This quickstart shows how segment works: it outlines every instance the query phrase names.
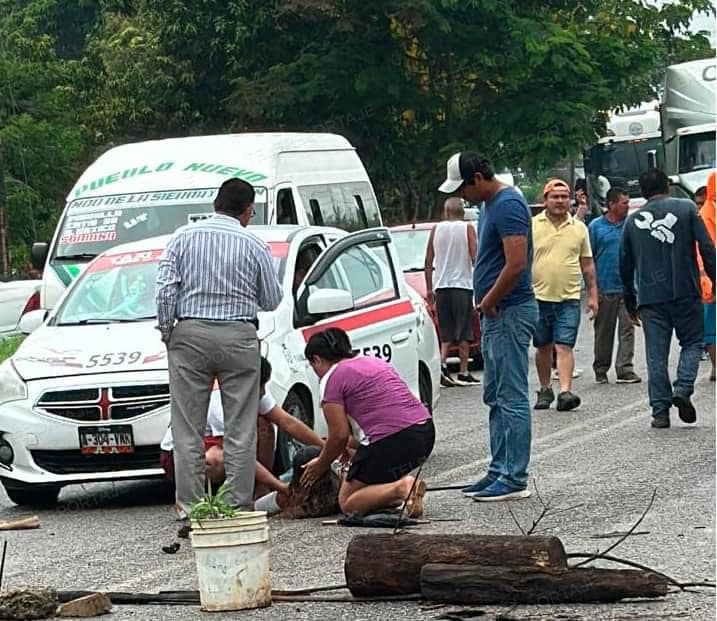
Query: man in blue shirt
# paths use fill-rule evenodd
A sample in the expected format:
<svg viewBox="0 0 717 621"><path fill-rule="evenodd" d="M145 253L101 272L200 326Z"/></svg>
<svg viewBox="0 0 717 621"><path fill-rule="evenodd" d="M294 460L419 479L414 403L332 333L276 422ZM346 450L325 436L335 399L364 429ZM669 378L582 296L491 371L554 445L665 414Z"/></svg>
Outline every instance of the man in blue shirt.
<svg viewBox="0 0 717 621"><path fill-rule="evenodd" d="M634 325L625 307L623 297L623 286L619 271L619 256L621 239L629 208L629 196L623 188L613 187L607 193L607 213L593 220L589 226L590 242L597 274L599 306L594 325L594 357L593 368L597 384L608 384L607 373L612 364L612 359L616 326L619 321L618 346L615 368L617 376L617 383L637 383L642 380L633 370L634 342Z"/></svg>
<svg viewBox="0 0 717 621"><path fill-rule="evenodd" d="M447 179L438 190L445 193L457 193L471 203L486 202L481 212L477 259L474 274L474 293L481 312L482 350L484 361L484 403L490 407L489 420L491 459L487 474L462 492L477 501L497 501L528 497L527 480L531 446L531 413L528 391L528 350L538 317L538 310L531 283L532 245L530 210L522 195L515 189L498 181L488 158L474 152L455 153L447 162Z"/></svg>

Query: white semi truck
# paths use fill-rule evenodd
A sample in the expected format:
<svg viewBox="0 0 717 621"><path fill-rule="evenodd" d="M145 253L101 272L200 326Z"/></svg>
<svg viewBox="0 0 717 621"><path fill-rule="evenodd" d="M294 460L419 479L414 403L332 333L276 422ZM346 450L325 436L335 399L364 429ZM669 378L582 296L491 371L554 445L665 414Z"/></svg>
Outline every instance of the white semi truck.
<svg viewBox="0 0 717 621"><path fill-rule="evenodd" d="M692 197L695 191L706 184L708 175L715 167L715 89L717 77L717 62L714 57L670 66L666 71L660 113L665 156L663 169L670 177L672 185L671 193L677 196Z"/></svg>

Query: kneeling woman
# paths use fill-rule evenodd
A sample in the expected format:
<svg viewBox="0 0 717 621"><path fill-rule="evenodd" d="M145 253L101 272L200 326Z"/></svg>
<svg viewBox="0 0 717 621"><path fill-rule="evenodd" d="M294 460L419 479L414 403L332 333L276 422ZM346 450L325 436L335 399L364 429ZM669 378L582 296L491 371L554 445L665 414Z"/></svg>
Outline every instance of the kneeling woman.
<svg viewBox="0 0 717 621"><path fill-rule="evenodd" d="M424 462L431 453L435 438L435 429L429 412L413 394L391 365L376 357L354 355L346 332L337 328L331 328L311 336L305 349L305 356L321 380L321 404L328 428L328 437L320 455L305 466L302 483L309 487L328 470L334 460L345 454L348 440L353 435L350 445L357 448L339 492L339 506L344 513L368 514L407 501L407 514L417 517L422 513L422 498L426 485L409 474Z"/></svg>

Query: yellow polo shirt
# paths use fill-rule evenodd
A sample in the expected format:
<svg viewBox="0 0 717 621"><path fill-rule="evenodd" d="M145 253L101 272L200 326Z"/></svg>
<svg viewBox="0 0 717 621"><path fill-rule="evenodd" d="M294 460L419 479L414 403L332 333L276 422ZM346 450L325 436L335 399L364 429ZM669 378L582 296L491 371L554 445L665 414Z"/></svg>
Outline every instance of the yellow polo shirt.
<svg viewBox="0 0 717 621"><path fill-rule="evenodd" d="M532 271L532 282L536 298L541 301L550 302L558 302L580 299L582 273L580 265L580 258L592 258L588 229L584 223L568 214L565 220L556 227L543 211L532 218L532 232L534 253Z"/></svg>

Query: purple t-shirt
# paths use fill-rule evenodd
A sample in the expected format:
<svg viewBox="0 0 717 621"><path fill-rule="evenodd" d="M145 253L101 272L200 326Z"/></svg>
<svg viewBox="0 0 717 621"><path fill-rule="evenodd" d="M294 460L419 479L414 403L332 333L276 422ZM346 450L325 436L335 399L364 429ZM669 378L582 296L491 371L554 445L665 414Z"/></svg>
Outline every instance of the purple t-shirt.
<svg viewBox="0 0 717 621"><path fill-rule="evenodd" d="M343 406L351 424L353 435L360 444L369 445L409 427L430 419L430 414L424 406L409 389L392 366L381 359L371 356L358 356L338 362L322 380L323 395L322 402L339 404Z"/></svg>

